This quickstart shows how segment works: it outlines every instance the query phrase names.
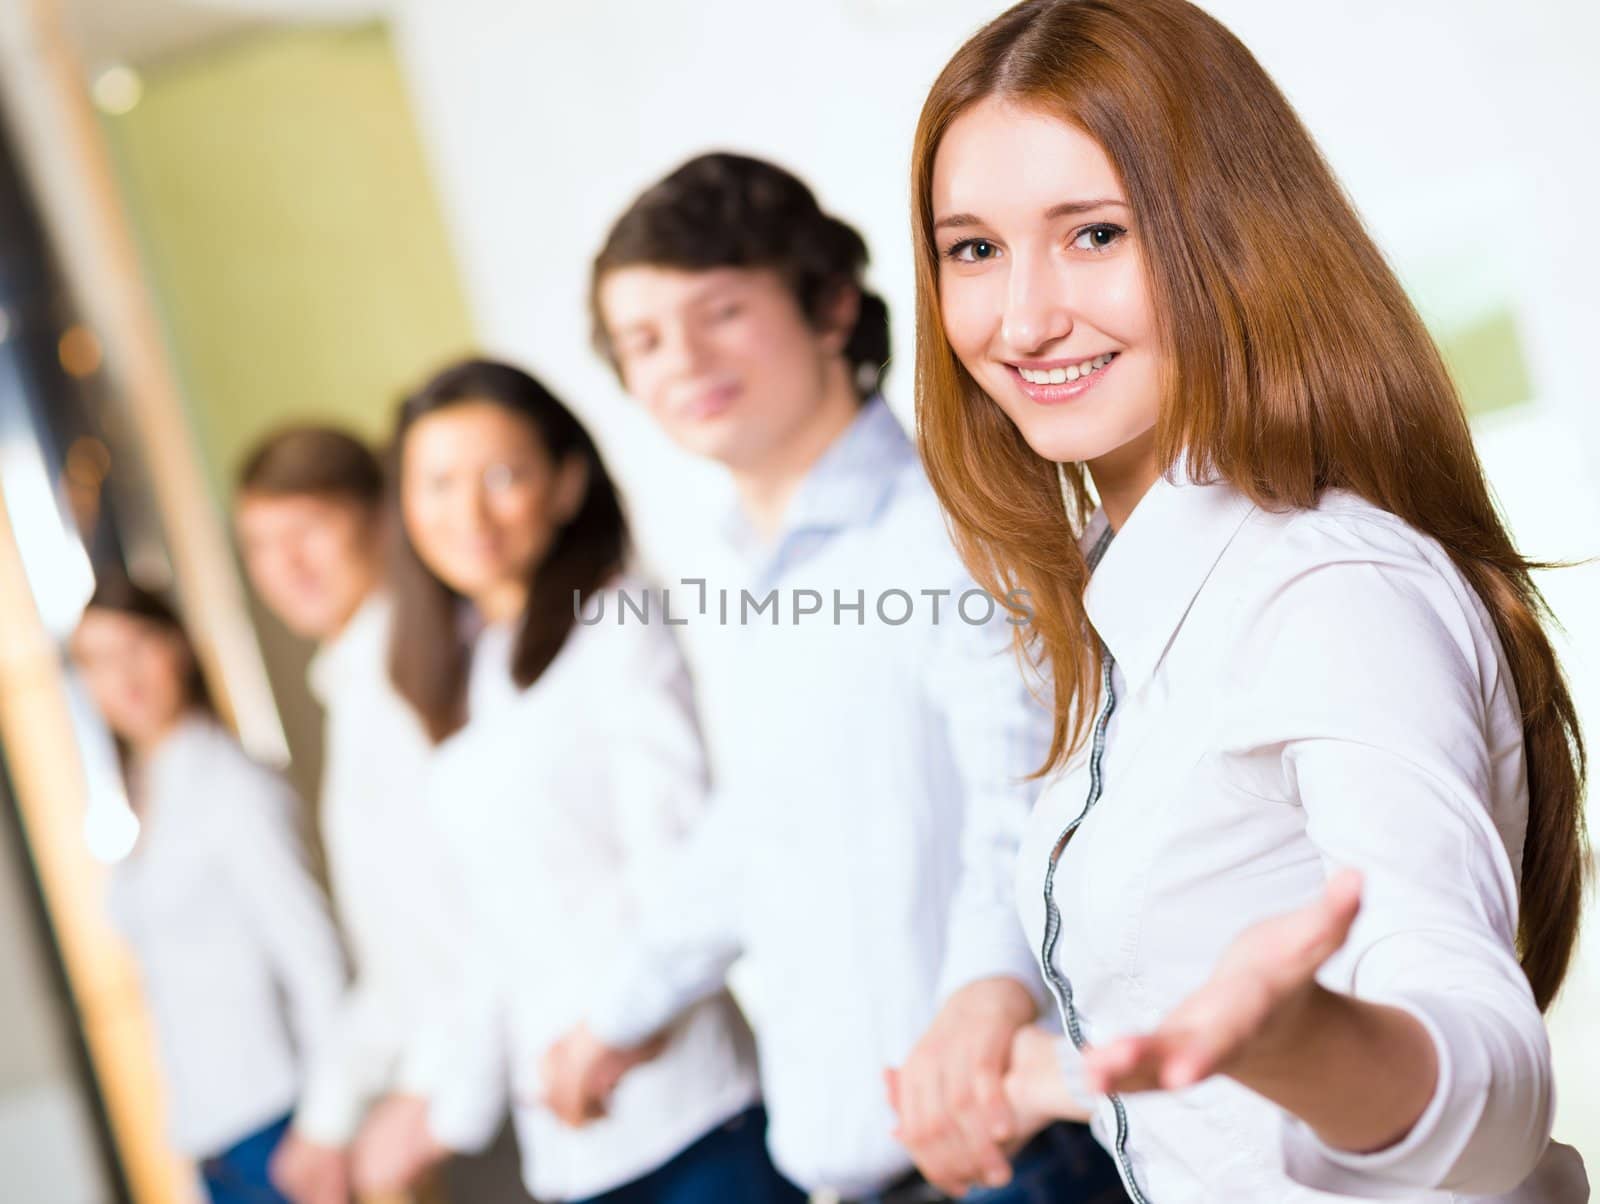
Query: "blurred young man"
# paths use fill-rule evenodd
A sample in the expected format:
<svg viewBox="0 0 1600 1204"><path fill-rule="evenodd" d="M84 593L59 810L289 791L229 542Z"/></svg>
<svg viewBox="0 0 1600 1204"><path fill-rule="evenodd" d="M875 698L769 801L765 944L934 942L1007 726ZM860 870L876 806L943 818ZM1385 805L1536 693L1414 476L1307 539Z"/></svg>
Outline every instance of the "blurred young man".
<svg viewBox="0 0 1600 1204"><path fill-rule="evenodd" d="M389 607L380 587L382 568L380 508L385 476L376 455L356 437L338 429L300 426L268 437L246 460L237 483L235 525L248 577L267 607L293 632L318 643L309 683L327 712L320 822L335 901L355 970L330 1053L311 1069L293 1128L274 1163L275 1180L298 1204L344 1204L350 1194L407 1187L421 1168L413 1159L428 1092L442 1068L429 1065L421 1037L435 1009L446 1006L460 973L458 892L425 809L422 784L429 745L417 718L390 686L387 670ZM520 1199L513 1171L493 1199Z"/></svg>
<svg viewBox="0 0 1600 1204"><path fill-rule="evenodd" d="M876 389L889 353L888 309L862 283L868 248L855 230L821 209L804 183L770 162L714 153L692 160L643 193L616 223L595 263L591 295L596 341L627 389L680 447L727 468L738 499L707 551L736 564L727 580L684 579L704 591L673 598L688 640L698 644L697 682L722 799L697 837L680 892L652 908L633 949L620 952L601 1005L546 1055L543 1077L557 1107L578 1121L599 1104L639 1046L745 959L755 989L752 1009L775 1164L817 1200L871 1204L929 1204L979 1189L988 1204L1047 1199L1099 1204L1122 1199L1115 1172L1086 1130L1014 1116L1001 1093L1014 1035L1036 1017L1044 989L1015 911L1008 876L1046 742L1042 710L1021 683L999 603L979 591L957 557L914 447ZM920 1173L912 1166L914 1149L935 1150Z"/></svg>

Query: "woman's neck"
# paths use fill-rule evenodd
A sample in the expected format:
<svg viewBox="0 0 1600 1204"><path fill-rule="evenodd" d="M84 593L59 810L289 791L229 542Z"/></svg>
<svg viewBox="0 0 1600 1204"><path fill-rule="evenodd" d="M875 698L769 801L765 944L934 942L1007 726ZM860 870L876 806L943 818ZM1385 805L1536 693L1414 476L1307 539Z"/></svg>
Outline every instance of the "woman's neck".
<svg viewBox="0 0 1600 1204"><path fill-rule="evenodd" d="M786 512L809 472L860 415L861 403L850 378L848 367L841 360L827 370L825 382L805 422L782 438L759 460L730 468L742 509L752 526L765 542L774 538L781 529Z"/></svg>
<svg viewBox="0 0 1600 1204"><path fill-rule="evenodd" d="M527 606L530 591L527 583L520 581L499 583L473 598L473 604L486 626L498 626L511 623L519 617Z"/></svg>
<svg viewBox="0 0 1600 1204"><path fill-rule="evenodd" d="M1161 474L1155 451L1155 433L1153 429L1087 465L1103 510L1113 531L1119 530Z"/></svg>
<svg viewBox="0 0 1600 1204"><path fill-rule="evenodd" d="M137 761L148 761L185 721L193 711L186 707L180 709L172 715L139 735L127 737L127 745Z"/></svg>

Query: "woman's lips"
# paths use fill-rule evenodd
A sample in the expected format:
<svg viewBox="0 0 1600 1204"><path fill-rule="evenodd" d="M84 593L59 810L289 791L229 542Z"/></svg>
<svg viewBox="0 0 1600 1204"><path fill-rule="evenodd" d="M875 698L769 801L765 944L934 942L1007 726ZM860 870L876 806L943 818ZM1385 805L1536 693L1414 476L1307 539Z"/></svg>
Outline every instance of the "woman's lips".
<svg viewBox="0 0 1600 1204"><path fill-rule="evenodd" d="M1058 384L1040 384L1025 380L1016 366L1006 364L1006 370L1019 390L1037 404L1046 405L1059 405L1076 400L1098 384L1101 379L1115 367L1120 358L1120 353L1113 356L1108 364L1074 380Z"/></svg>

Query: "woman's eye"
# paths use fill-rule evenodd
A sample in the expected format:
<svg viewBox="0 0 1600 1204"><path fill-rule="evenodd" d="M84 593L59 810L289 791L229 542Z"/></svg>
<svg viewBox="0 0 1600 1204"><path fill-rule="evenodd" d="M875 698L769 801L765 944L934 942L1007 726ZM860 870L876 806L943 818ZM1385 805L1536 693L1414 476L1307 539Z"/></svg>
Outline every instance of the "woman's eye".
<svg viewBox="0 0 1600 1204"><path fill-rule="evenodd" d="M729 302L716 307L712 312L712 319L719 322L732 319L740 314L742 307L739 303Z"/></svg>
<svg viewBox="0 0 1600 1204"><path fill-rule="evenodd" d="M1124 228L1110 223L1098 223L1081 229L1074 238L1072 246L1077 249L1093 252L1105 251L1117 242L1126 232Z"/></svg>
<svg viewBox="0 0 1600 1204"><path fill-rule="evenodd" d="M985 262L994 259L999 253L999 247L989 240L977 238L960 241L951 246L946 253L947 258L958 262L971 263Z"/></svg>
<svg viewBox="0 0 1600 1204"><path fill-rule="evenodd" d="M508 464L496 464L485 468L482 479L484 487L488 492L502 492L511 488L519 481L522 475L518 469Z"/></svg>

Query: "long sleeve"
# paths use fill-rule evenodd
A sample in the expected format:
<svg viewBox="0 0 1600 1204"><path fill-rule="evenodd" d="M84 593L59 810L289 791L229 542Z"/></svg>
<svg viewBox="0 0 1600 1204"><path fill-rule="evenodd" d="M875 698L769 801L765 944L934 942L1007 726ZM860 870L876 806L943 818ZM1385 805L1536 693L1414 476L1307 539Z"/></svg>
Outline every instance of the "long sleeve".
<svg viewBox="0 0 1600 1204"><path fill-rule="evenodd" d="M1241 713L1251 718L1236 743L1273 768L1273 789L1303 807L1306 833L1328 867L1353 866L1366 875L1362 910L1347 945L1322 974L1326 987L1406 1009L1427 1029L1437 1050L1438 1078L1433 1099L1408 1136L1389 1149L1361 1156L1328 1148L1300 1123L1285 1119L1282 1150L1289 1175L1307 1186L1352 1195L1381 1196L1434 1188L1482 1196L1508 1191L1526 1177L1545 1151L1552 1120L1552 1070L1542 1021L1515 955L1520 860L1527 800L1518 707L1480 608L1449 571L1415 559L1342 560L1293 577L1262 605L1241 674L1252 683Z"/></svg>
<svg viewBox="0 0 1600 1204"><path fill-rule="evenodd" d="M670 884L673 864L686 838L704 814L708 790L707 765L694 709L690 679L678 649L664 627L646 625L618 632L635 638L616 641L624 647L615 680L628 683L626 696L605 714L610 740L607 763L617 812L617 830L624 854L624 873L636 912L659 908Z"/></svg>
<svg viewBox="0 0 1600 1204"><path fill-rule="evenodd" d="M599 982L588 1021L593 1032L604 1042L623 1049L643 1042L695 1003L725 988L728 971L743 950L743 935L739 921L745 865L747 809L739 800L713 796L699 825L672 853L636 880L649 883L651 897L641 899L633 939L615 951L610 970Z"/></svg>
<svg viewBox="0 0 1600 1204"><path fill-rule="evenodd" d="M232 796L218 801L226 810L226 823L218 826L223 852L249 924L264 947L283 996L303 1067L315 1066L335 1032L345 980L345 961L325 897L309 871L296 820L297 801L287 786L268 772L252 766L235 781Z"/></svg>
<svg viewBox="0 0 1600 1204"><path fill-rule="evenodd" d="M442 1009L454 1006L462 956L459 935L465 925L464 892L424 791L432 747L417 717L387 679L389 606L381 595L369 600L338 636L319 651L310 671L311 686L326 710L320 820L334 907L352 962L353 978L343 998L333 1039L313 1070L295 1122L303 1131L333 1145L350 1139L369 1105L387 1092L422 1095L438 1073L427 1033L438 1025Z"/></svg>
<svg viewBox="0 0 1600 1204"><path fill-rule="evenodd" d="M462 1152L480 1152L494 1138L508 1107L510 1072L505 1007L507 988L503 979L506 951L494 947L480 927L470 943L464 977L452 1006L442 1010L422 1036L415 1051L417 1083L429 1100L429 1126L438 1142Z"/></svg>
<svg viewBox="0 0 1600 1204"><path fill-rule="evenodd" d="M391 1082L391 1070L402 1055L402 1040L371 984L358 975L347 986L329 1036L309 1070L295 1117L295 1128L309 1139L328 1145L345 1145L354 1137L368 1106L391 1085L404 1091L408 1085L404 1081Z"/></svg>
<svg viewBox="0 0 1600 1204"><path fill-rule="evenodd" d="M1049 745L1050 708L1030 692L1012 645L1012 629L1000 611L985 625L968 625L956 605L963 592L976 588L964 577L953 586L948 610L932 628L933 642L924 669L924 685L945 720L946 735L958 769L962 802L959 882L953 898L945 960L940 980L940 999L981 978L1009 977L1023 984L1043 1007L1048 1001L1036 958L1017 915L1013 884L1019 844L1039 784L1028 776L1040 767Z"/></svg>

